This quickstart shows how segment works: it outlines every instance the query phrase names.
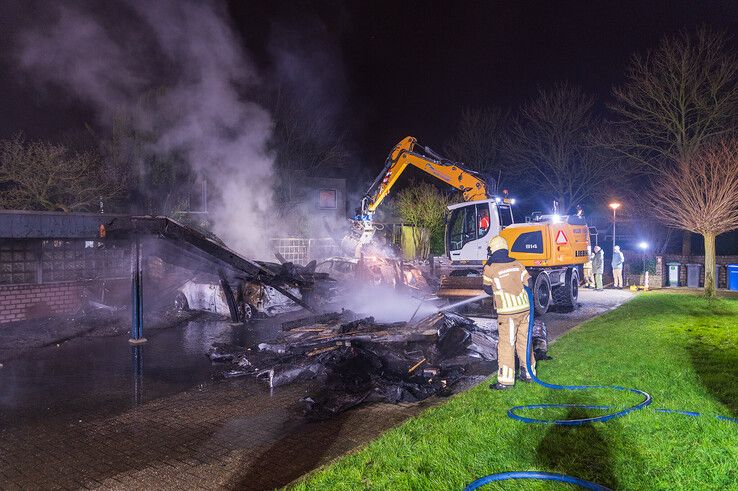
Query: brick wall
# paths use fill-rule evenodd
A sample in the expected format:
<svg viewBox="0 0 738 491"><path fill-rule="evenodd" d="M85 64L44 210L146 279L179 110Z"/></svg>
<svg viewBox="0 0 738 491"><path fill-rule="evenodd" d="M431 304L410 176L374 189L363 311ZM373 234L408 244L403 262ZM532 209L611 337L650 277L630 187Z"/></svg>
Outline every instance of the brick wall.
<svg viewBox="0 0 738 491"><path fill-rule="evenodd" d="M83 284L79 282L64 282L60 283L13 285L0 285L0 324L10 322L30 319L53 315L67 314L78 310L81 306Z"/></svg>
<svg viewBox="0 0 738 491"><path fill-rule="evenodd" d="M668 267L667 263L672 262L677 262L681 264L679 271L679 286L687 286L687 269L686 264L697 264L704 265L704 256L665 255L663 259L664 277L665 286L668 281ZM726 266L730 264L738 264L738 256L716 256L717 270L717 288L727 288L727 270ZM704 267L700 267L700 286L704 286Z"/></svg>

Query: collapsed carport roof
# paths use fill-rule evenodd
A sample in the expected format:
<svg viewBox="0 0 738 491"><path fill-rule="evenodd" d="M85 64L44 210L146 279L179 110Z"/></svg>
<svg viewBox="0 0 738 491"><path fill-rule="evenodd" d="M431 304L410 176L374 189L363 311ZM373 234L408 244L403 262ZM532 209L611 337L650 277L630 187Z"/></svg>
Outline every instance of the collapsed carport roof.
<svg viewBox="0 0 738 491"><path fill-rule="evenodd" d="M311 307L279 284L276 273L264 265L246 258L232 250L219 241L194 228L182 224L167 217L155 216L126 216L115 218L106 225L106 236L112 239L150 237L161 239L157 244L163 260L192 269L201 269L209 265L214 266L216 271L221 272L227 269L237 273L245 274L247 278L257 280L274 288L298 304L311 311Z"/></svg>

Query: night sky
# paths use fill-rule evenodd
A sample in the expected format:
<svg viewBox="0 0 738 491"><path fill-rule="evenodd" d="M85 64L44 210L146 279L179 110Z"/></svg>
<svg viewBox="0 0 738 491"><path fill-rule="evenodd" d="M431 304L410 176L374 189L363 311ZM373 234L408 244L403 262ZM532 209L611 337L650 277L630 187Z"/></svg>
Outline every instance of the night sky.
<svg viewBox="0 0 738 491"><path fill-rule="evenodd" d="M343 116L363 157L373 159L379 165L392 145L407 134L412 134L428 145L440 149L456 126L460 110L466 106L515 106L535 93L535 88L566 80L606 98L612 85L621 79L630 54L652 47L666 34L707 24L716 28L738 33L738 1L627 1L531 2L373 1L341 3L309 2L231 2L232 11L238 25L247 31L256 20L259 32L252 34L251 50L258 50L259 38L266 39L270 25L280 22L299 23L319 18L329 35L340 47L347 84L347 104Z"/></svg>
<svg viewBox="0 0 738 491"><path fill-rule="evenodd" d="M424 143L440 150L457 125L459 112L466 106L515 106L535 93L536 88L560 81L569 81L597 94L605 101L613 84L619 82L630 54L654 46L663 35L703 24L738 33L738 2L732 1L495 2L407 1L324 2L259 0L229 2L228 10L248 52L263 71L270 71L270 46L285 32L318 50L326 50L328 63L320 68L319 78L336 107L334 124L352 145L357 159L372 174L395 142L410 133ZM40 91L15 71L7 56L15 28L43 14L43 5L19 10L12 2L2 2L4 16L0 16L2 59L0 111L0 137L22 130L31 137L49 138L89 121L90 115L76 102L51 90Z"/></svg>
<svg viewBox="0 0 738 491"><path fill-rule="evenodd" d="M268 86L285 82L279 66L287 54L298 60L289 72L294 87L306 87L302 103L326 111L318 111L349 147L351 158L344 173L357 196L382 167L385 157L394 144L406 135L416 136L422 144L441 150L457 128L460 113L465 107L496 106L513 111L540 88L566 81L598 96L600 110L605 113L612 86L621 83L629 57L655 46L663 36L703 25L728 32L738 51L738 3L734 0L692 1L463 1L384 1L235 0L215 5L235 31L262 84ZM38 83L17 67L18 38L27 28L48 29L55 15L44 1L0 1L0 139L22 131L28 138L69 141L100 122L94 111L62 89ZM101 15L110 30L131 30L126 1L101 3L90 0L70 0L68 4ZM412 169L402 180L424 177ZM603 200L613 195L605 190Z"/></svg>

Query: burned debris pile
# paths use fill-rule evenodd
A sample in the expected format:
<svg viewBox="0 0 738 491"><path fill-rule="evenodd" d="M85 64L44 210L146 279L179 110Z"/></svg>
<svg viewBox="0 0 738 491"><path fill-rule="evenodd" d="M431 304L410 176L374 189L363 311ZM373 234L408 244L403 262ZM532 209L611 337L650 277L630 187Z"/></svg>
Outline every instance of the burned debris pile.
<svg viewBox="0 0 738 491"><path fill-rule="evenodd" d="M348 310L338 312L314 315L282 324L282 332L273 342L260 344L246 351L215 344L208 354L213 361L232 363L232 367L223 373L224 377L253 376L274 388L305 380L317 380L319 389L309 397L303 398L300 402L306 416L312 419L326 419L359 404L374 402L402 403L422 400L434 394L449 395L460 380L474 376L487 376L497 369L497 330L494 322L476 324L472 319L450 312L438 312L417 322L378 323L371 317L365 317Z"/></svg>

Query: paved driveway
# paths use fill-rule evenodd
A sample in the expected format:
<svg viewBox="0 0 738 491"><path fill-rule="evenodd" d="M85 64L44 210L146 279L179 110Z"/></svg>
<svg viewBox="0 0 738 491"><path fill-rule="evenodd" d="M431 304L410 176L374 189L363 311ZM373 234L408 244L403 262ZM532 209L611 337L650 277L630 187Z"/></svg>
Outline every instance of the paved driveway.
<svg viewBox="0 0 738 491"><path fill-rule="evenodd" d="M432 398L413 405L376 404L352 410L329 421L308 424L293 408L295 401L309 392L309 386L298 384L272 391L252 379L212 380L211 375L220 369L211 366L204 353L213 341L253 343L254 329L230 326L226 321L192 321L181 327L152 332L144 348L143 381L138 385L132 377L130 348L125 337L75 339L56 347L43 348L8 362L0 372L3 378L0 384L0 489L75 489L79 488L156 489L269 489L286 484L313 469L377 437L381 433L444 399ZM583 321L616 307L633 296L629 292L614 290L599 292L582 290L579 309L569 313L550 312L545 316L551 340ZM133 403L132 388L141 389L140 403Z"/></svg>
<svg viewBox="0 0 738 491"><path fill-rule="evenodd" d="M548 329L548 338L550 343L570 329L586 320L597 316L615 308L632 298L635 295L628 290L606 289L602 291L598 291L582 288L579 293L579 307L572 312L548 312L543 317Z"/></svg>

